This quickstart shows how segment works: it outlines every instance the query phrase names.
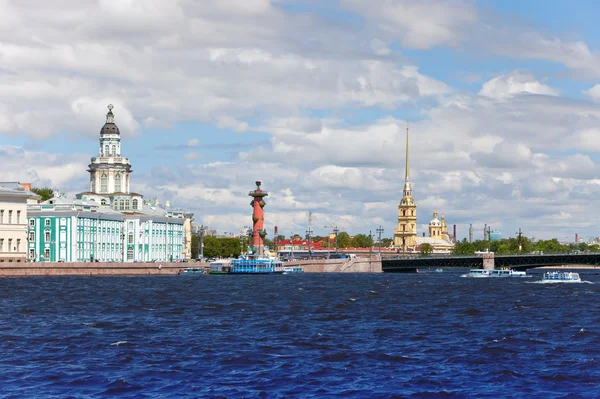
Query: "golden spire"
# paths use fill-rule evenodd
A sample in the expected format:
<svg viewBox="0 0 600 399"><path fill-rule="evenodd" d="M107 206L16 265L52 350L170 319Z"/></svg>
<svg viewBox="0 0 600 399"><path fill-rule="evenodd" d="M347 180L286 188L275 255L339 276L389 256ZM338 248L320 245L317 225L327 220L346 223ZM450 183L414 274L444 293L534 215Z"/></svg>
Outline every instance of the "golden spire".
<svg viewBox="0 0 600 399"><path fill-rule="evenodd" d="M409 169L409 123L407 120L406 127L406 156L405 175L405 180L409 180L410 179L409 174L410 176Z"/></svg>

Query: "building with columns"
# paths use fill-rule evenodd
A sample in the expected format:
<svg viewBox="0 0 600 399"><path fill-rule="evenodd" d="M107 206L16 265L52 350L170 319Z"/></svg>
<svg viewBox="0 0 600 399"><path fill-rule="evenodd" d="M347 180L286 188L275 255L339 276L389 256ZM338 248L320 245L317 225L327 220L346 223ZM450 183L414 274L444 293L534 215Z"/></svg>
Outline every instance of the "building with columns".
<svg viewBox="0 0 600 399"><path fill-rule="evenodd" d="M90 176L89 191L76 194L75 200L59 196L38 204L28 205L28 257L31 261L48 262L83 262L87 261L120 262L176 261L191 258L191 226L193 214L180 208L162 207L157 200L144 200L143 195L130 192L131 165L128 159L122 156L120 133L114 119L113 106L109 105L105 123L100 132L100 150L98 156L92 157L88 169Z"/></svg>
<svg viewBox="0 0 600 399"><path fill-rule="evenodd" d="M419 252L422 244L429 244L435 253L447 253L451 252L454 246L453 240L451 236L448 232L444 216L439 221L437 210L433 214L433 218L429 223L428 228L429 237L421 236L420 238L417 234L417 206L412 196L412 190L410 178L409 157L409 125L407 122L406 133L405 162L405 179L403 191L403 196L398 206L398 210L397 227L394 232L394 241L393 246L403 252Z"/></svg>

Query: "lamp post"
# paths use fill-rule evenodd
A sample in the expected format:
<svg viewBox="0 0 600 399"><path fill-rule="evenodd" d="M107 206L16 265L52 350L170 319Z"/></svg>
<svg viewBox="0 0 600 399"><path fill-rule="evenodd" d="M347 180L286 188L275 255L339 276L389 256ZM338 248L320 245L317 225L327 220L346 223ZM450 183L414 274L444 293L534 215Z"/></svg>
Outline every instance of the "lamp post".
<svg viewBox="0 0 600 399"><path fill-rule="evenodd" d="M310 260L312 256L311 251L311 242L312 228L309 226L306 232L307 237L308 241L308 250L309 258Z"/></svg>
<svg viewBox="0 0 600 399"><path fill-rule="evenodd" d="M521 228L519 228L518 232L515 234L517 234L518 242L519 253L521 253L522 249L522 244L521 240L522 234Z"/></svg>
<svg viewBox="0 0 600 399"><path fill-rule="evenodd" d="M380 224L379 226L376 230L378 234L378 254L381 259L381 235L384 231L384 230Z"/></svg>

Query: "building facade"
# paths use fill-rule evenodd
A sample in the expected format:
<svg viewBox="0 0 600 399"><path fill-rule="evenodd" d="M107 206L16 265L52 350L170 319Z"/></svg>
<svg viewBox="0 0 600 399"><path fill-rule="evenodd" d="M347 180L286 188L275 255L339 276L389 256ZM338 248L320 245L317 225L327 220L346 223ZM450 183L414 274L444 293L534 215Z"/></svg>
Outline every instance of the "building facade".
<svg viewBox="0 0 600 399"><path fill-rule="evenodd" d="M120 132L114 121L113 108L110 104L105 123L100 132L100 154L92 158L88 170L90 174L90 191L78 193L73 200L58 196L42 203L29 205L26 224L27 244L27 256L31 261L44 262L87 262L91 261L114 262L142 262L159 261L166 262L187 259L191 256L191 226L193 214L184 210L160 206L157 200L145 201L142 195L130 192L131 163L121 155Z"/></svg>
<svg viewBox="0 0 600 399"><path fill-rule="evenodd" d="M2 182L0 185L0 261L25 261L27 254L27 207L29 202L36 202L40 197L16 182Z"/></svg>

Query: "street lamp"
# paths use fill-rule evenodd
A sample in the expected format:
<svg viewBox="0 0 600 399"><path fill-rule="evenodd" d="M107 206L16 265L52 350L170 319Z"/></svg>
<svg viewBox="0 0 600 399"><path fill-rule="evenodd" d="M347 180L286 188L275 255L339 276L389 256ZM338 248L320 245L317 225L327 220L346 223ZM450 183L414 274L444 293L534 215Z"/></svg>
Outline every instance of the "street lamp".
<svg viewBox="0 0 600 399"><path fill-rule="evenodd" d="M520 227L517 233L518 241L519 253L521 253L522 249L522 244L521 240L522 234L521 228Z"/></svg>
<svg viewBox="0 0 600 399"><path fill-rule="evenodd" d="M311 259L311 242L312 228L309 226L306 232L307 237L308 241L308 249L309 259Z"/></svg>
<svg viewBox="0 0 600 399"><path fill-rule="evenodd" d="M380 224L379 226L376 230L378 234L378 242L379 248L378 250L379 256L381 259L381 235L384 231L384 230Z"/></svg>

